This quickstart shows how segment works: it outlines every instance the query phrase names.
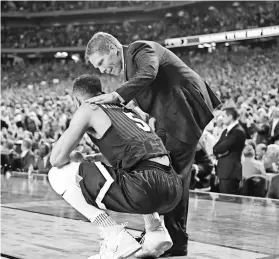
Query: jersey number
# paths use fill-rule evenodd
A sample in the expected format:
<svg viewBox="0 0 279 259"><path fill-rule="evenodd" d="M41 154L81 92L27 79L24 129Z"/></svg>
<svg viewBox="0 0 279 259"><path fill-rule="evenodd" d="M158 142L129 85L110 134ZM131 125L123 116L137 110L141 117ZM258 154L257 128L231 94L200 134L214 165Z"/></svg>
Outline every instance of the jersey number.
<svg viewBox="0 0 279 259"><path fill-rule="evenodd" d="M138 118L135 118L133 113L129 112L128 113L124 112L125 115L129 118L134 121L137 126L141 129L147 132L150 132L151 130L150 126L147 124L142 120Z"/></svg>

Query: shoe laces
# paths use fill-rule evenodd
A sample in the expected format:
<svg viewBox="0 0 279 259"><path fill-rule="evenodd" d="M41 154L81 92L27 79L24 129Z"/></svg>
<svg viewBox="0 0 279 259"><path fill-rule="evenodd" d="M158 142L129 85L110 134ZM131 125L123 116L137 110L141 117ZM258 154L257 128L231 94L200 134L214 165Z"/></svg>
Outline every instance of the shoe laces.
<svg viewBox="0 0 279 259"><path fill-rule="evenodd" d="M118 226L117 225L117 230L108 234L107 233L107 232L101 230L100 235L103 240L100 241L100 258L103 259L101 258L107 259L108 254L113 254L117 249L120 239L121 238L116 238L114 237L120 235L124 230L125 232L125 227L129 224L126 222L122 224Z"/></svg>

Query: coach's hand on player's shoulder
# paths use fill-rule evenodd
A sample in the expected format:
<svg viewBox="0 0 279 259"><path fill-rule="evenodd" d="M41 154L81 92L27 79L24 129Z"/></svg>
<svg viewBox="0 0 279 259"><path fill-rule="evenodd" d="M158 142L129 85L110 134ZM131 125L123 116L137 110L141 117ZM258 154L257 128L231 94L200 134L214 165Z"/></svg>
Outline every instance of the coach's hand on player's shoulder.
<svg viewBox="0 0 279 259"><path fill-rule="evenodd" d="M91 103L99 104L112 103L119 103L120 101L118 97L118 94L115 92L111 92L113 93L104 94L97 96L94 97L87 100L86 101L86 102Z"/></svg>

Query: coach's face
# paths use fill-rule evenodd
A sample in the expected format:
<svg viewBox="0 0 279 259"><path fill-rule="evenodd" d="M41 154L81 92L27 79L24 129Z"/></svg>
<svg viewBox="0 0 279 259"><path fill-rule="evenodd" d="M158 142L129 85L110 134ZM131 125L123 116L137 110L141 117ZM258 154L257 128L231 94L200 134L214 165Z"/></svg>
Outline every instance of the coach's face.
<svg viewBox="0 0 279 259"><path fill-rule="evenodd" d="M120 74L122 70L122 62L121 51L117 50L115 46L111 45L110 50L109 52L103 52L105 53L100 52L96 52L90 55L89 60L94 67L99 69L101 73L111 74L116 76Z"/></svg>

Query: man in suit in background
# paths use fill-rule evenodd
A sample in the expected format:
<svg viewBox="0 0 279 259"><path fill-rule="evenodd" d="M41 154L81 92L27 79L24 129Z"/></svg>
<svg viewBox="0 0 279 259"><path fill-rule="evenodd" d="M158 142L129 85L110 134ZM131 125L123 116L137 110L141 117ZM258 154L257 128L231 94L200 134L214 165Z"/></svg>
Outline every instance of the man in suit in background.
<svg viewBox="0 0 279 259"><path fill-rule="evenodd" d="M238 111L234 108L225 108L224 111L224 122L227 127L223 132L220 139L216 144L213 149L213 153L217 158L218 162L216 170L217 175L219 179L219 183L220 193L233 194L239 194L239 184L242 179L242 173L241 156L245 145L246 135L244 130L238 121Z"/></svg>
<svg viewBox="0 0 279 259"><path fill-rule="evenodd" d="M186 227L188 210L190 171L194 158L196 146L205 127L213 118L212 112L220 103L218 99L203 78L198 75L173 53L156 42L146 41L137 41L131 44L127 47L121 45L119 41L110 34L100 32L95 34L88 43L85 55L87 60L102 73L118 76L123 74L125 81L116 91L109 94L104 94L91 99L90 102L97 103L115 103L119 102L126 104L135 99L138 105L143 111L156 119L156 123L155 127L156 133L160 136L171 156L173 166L177 173L181 175L183 182L184 193L181 201L175 209L164 217L166 226L170 234L174 244L170 250L165 252L164 256L187 255L187 248L188 236L186 232ZM141 257L148 256L147 254L142 254Z"/></svg>

